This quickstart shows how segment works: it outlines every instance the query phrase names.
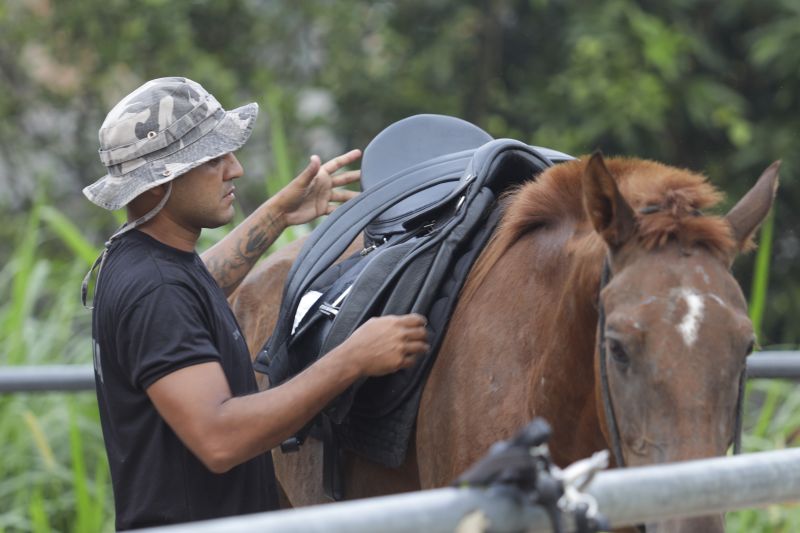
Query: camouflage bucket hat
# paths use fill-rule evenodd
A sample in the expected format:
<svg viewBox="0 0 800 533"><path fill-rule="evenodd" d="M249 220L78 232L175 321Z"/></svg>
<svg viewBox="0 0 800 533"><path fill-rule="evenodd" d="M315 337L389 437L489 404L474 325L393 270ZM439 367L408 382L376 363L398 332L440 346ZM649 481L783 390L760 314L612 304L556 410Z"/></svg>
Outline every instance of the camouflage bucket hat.
<svg viewBox="0 0 800 533"><path fill-rule="evenodd" d="M119 209L146 190L170 181L205 162L240 148L250 136L258 111L258 104L252 103L226 112L216 99L199 84L187 78L169 77L149 81L120 101L109 113L99 131L100 158L109 173L83 189L85 196L94 203L108 210Z"/></svg>

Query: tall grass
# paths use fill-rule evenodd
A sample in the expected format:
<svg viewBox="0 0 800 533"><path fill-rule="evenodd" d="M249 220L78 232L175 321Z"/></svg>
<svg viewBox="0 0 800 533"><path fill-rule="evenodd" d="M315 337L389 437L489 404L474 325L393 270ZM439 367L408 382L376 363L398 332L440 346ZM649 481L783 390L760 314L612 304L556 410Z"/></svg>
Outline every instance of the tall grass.
<svg viewBox="0 0 800 533"><path fill-rule="evenodd" d="M0 461L0 531L75 532L113 530L113 509L108 479L108 471L99 424L96 401L92 393L70 394L23 394L0 396L0 441L3 445ZM35 202L19 232L12 252L0 272L0 365L63 363L90 363L90 316L80 305L78 297L80 282L89 262L94 259L97 248L83 238L78 228L53 206L48 205L43 193Z"/></svg>

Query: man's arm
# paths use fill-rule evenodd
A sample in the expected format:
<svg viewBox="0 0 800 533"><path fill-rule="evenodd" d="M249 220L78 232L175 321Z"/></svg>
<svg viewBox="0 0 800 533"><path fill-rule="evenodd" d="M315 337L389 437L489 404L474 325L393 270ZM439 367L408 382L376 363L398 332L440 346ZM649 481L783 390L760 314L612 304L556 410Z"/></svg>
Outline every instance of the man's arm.
<svg viewBox="0 0 800 533"><path fill-rule="evenodd" d="M361 155L360 150L354 150L321 164L318 156L312 156L309 165L289 184L259 207L230 233L215 245L202 254L203 261L226 295L231 295L256 262L287 226L304 223L334 210L336 206L331 202L343 202L355 196L357 192L335 189L360 179L360 171L353 171L332 175L341 168L359 159Z"/></svg>
<svg viewBox="0 0 800 533"><path fill-rule="evenodd" d="M285 384L249 396L233 397L221 366L215 362L198 364L177 370L154 382L146 391L161 415L192 452L213 472L221 473L275 447L299 430L331 401L360 377L383 375L412 365L418 355L429 350L424 318L418 315L375 317L359 328L343 343Z"/></svg>

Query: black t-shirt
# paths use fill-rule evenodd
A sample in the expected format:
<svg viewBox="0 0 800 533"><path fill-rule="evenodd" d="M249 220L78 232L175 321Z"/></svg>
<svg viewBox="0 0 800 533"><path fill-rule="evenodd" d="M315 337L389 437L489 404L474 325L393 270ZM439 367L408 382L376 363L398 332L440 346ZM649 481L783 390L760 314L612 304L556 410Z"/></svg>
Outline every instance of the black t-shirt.
<svg viewBox="0 0 800 533"><path fill-rule="evenodd" d="M117 530L205 519L271 510L278 507L272 461L268 452L222 474L214 474L199 461L160 416L145 391L156 380L180 368L209 361L220 362L235 397L256 392L257 388L246 343L224 295L197 254L176 250L134 229L114 240L99 276L94 302L93 325L95 373L100 415L114 490Z"/></svg>

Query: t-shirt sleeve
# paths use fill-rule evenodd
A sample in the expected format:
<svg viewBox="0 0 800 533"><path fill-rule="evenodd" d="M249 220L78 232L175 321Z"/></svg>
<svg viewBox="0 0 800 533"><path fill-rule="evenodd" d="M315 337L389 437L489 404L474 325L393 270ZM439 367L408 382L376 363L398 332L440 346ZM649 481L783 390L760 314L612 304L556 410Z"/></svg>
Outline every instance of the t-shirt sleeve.
<svg viewBox="0 0 800 533"><path fill-rule="evenodd" d="M125 323L118 325L118 354L127 354L127 359L118 362L130 378L132 385L143 390L162 377L181 368L200 363L220 360L220 354L212 339L209 317L197 295L188 287L175 284L164 284L153 290L133 304L123 318Z"/></svg>

